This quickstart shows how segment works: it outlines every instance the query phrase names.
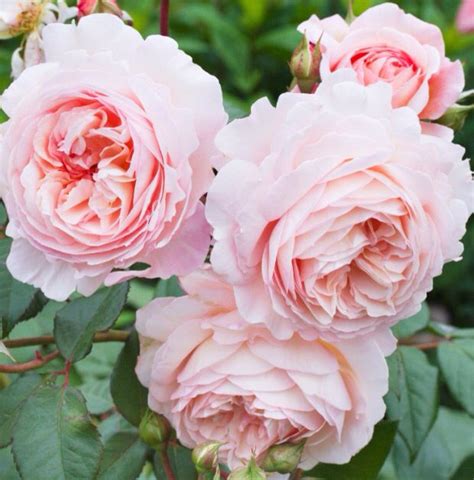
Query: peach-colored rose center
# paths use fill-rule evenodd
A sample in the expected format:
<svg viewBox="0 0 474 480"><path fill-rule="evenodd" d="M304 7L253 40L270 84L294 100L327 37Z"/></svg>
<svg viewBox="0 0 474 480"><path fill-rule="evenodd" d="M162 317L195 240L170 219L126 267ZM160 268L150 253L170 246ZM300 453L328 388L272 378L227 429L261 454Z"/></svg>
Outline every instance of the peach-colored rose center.
<svg viewBox="0 0 474 480"><path fill-rule="evenodd" d="M368 85L375 83L379 81L384 81L392 84L393 90L393 107L399 107L404 106L417 91L420 87L423 81L423 74L422 70L408 54L404 51L394 47L381 45L382 46L372 46L359 49L345 56L340 60L330 67L333 72L339 68L350 67L357 73L358 80L363 84Z"/></svg>
<svg viewBox="0 0 474 480"><path fill-rule="evenodd" d="M128 128L116 112L98 101L86 99L75 99L66 102L40 119L34 141L33 164L38 176L38 194L44 201L42 210L54 210L65 225L74 226L88 233L100 233L116 225L120 218L127 215L132 207L136 175L130 165L134 147Z"/></svg>
<svg viewBox="0 0 474 480"><path fill-rule="evenodd" d="M385 210L392 209L392 214L376 213L360 208L355 208L336 220L329 229L315 240L308 254L304 253L304 245L308 240L307 231L295 237L293 265L293 274L295 288L292 293L287 275L277 266L274 275L274 280L281 290L290 294L297 303L302 302L318 310L318 319L329 322L338 314L352 319L368 314L376 317L395 314L395 307L391 298L408 293L402 291L406 277L412 265L411 260L413 256L406 233L407 210L401 201L394 200L390 206L386 205ZM362 221L351 223L354 219L362 219Z"/></svg>

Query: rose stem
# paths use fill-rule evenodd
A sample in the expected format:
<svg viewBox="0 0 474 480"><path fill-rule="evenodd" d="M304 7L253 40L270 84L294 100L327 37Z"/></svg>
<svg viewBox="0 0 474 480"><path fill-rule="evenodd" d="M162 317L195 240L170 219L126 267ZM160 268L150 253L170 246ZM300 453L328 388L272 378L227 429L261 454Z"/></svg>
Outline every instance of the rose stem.
<svg viewBox="0 0 474 480"><path fill-rule="evenodd" d="M169 0L161 0L160 3L160 34L163 36L168 36L169 34Z"/></svg>
<svg viewBox="0 0 474 480"><path fill-rule="evenodd" d="M159 452L159 453L162 464L167 480L176 480L174 473L171 466L169 458L167 452L167 450L163 450Z"/></svg>
<svg viewBox="0 0 474 480"><path fill-rule="evenodd" d="M35 359L22 363L11 364L5 365L0 365L0 373L10 373L12 374L25 372L31 370L37 369L45 365L53 360L59 356L59 351L55 351L51 353L43 356L37 351Z"/></svg>
<svg viewBox="0 0 474 480"><path fill-rule="evenodd" d="M51 335L44 335L46 336L30 337L7 340L2 340L6 348L18 348L27 346L42 345L49 345L55 343L55 338ZM96 333L93 339L94 343L112 342L116 341L119 342L123 342L127 340L130 334L128 331L116 330L108 330L110 331Z"/></svg>

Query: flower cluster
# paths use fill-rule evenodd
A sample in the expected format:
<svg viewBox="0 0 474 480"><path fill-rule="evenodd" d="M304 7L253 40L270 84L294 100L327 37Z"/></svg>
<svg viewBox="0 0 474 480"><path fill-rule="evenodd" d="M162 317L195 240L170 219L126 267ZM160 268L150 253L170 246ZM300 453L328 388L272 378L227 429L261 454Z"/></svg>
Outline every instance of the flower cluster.
<svg viewBox="0 0 474 480"><path fill-rule="evenodd" d="M443 115L457 100L464 86L462 66L446 58L440 30L387 3L370 9L349 24L337 16L321 20L314 16L299 27L306 37L291 70L304 73L310 94L301 93L297 81L291 92L282 94L274 107L266 98L256 101L249 116L227 124L219 81L196 65L171 39L161 36L142 37L122 20L116 1L100 2L79 2L79 24L54 23L41 29L42 63L27 68L2 96L2 107L10 119L1 127L0 192L10 219L6 233L14 241L6 264L15 278L40 288L51 299L66 300L73 291L89 296L103 284L110 285L136 277L163 278L178 275L186 295L180 298L158 298L138 312L136 325L142 345L136 371L140 380L149 390L149 407L167 418L186 448L217 441L219 461L234 469L253 461L263 467L270 447L281 444L302 445L298 465L305 470L319 462L345 463L371 440L374 425L385 416L383 397L389 388L386 358L396 347L389 327L417 312L445 263L460 258L467 219L474 210L474 184L463 149L452 142L453 131L431 121ZM210 264L203 265L211 247Z"/></svg>

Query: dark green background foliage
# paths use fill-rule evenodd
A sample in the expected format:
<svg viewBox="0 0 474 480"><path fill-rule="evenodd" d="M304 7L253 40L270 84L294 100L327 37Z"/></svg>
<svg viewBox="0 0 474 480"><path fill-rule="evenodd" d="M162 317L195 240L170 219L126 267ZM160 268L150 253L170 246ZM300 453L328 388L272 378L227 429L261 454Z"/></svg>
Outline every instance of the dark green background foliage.
<svg viewBox="0 0 474 480"><path fill-rule="evenodd" d="M11 339L54 334L56 346L14 348L12 352L17 362L32 360L38 348L44 356L57 347L62 356L35 372L22 375L0 375L0 480L133 480L165 480L160 458L139 439L137 428L146 408L147 392L133 375L139 345L133 326L136 310L157 296L178 296L182 294L176 279L165 281L133 281L129 284L101 290L87 300L75 294L68 303L48 302L40 292L13 280L4 266L11 243L1 235L7 217L0 201L0 338L7 336ZM473 480L474 471L474 224L472 220L466 234L464 261L447 265L420 313L398 324L393 333L403 342L444 340L439 347L424 351L410 346L401 346L389 359L390 389L385 399L387 407L386 419L377 426L372 441L347 466L319 465L305 477L335 480ZM170 33L197 62L222 82L227 110L232 118L247 114L252 102L263 95L274 99L289 86L291 78L286 64L299 38L296 25L314 13L322 17L335 13L346 14L347 0L171 0ZM445 36L448 56L464 61L468 88L474 88L474 35L460 35L453 26L458 0L399 0L399 4L406 10L441 27ZM122 0L121 5L131 14L137 28L145 35L158 33L157 0ZM175 443L168 453L178 480L191 480L196 477L188 450ZM20 39L0 42L0 91L9 84L10 58ZM133 332L126 342L92 343L96 332L111 328ZM474 114L456 139L474 156ZM379 1L354 0L354 9L357 14ZM64 384L63 368L71 362L68 385ZM0 354L0 364L11 362L6 356Z"/></svg>

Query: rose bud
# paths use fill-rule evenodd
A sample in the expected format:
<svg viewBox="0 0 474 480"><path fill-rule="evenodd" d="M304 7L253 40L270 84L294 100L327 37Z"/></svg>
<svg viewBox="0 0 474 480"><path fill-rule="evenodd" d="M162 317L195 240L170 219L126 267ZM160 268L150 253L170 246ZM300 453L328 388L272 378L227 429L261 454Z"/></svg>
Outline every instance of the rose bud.
<svg viewBox="0 0 474 480"><path fill-rule="evenodd" d="M437 122L450 128L456 131L462 129L467 118L470 112L474 110L474 105L467 105L453 104Z"/></svg>
<svg viewBox="0 0 474 480"><path fill-rule="evenodd" d="M193 449L192 456L192 460L196 467L196 470L200 473L212 472L217 468L218 464L218 451L222 443L218 442L209 441L199 445Z"/></svg>
<svg viewBox="0 0 474 480"><path fill-rule="evenodd" d="M309 42L305 34L301 41L294 51L290 61L290 70L294 77L294 85L302 93L311 93L315 91L315 88L320 79L319 70L321 58L320 42L319 40L315 43Z"/></svg>
<svg viewBox="0 0 474 480"><path fill-rule="evenodd" d="M28 32L33 31L39 23L43 13L44 3L38 0L23 0L19 1L2 3L0 10L0 39L6 39Z"/></svg>
<svg viewBox="0 0 474 480"><path fill-rule="evenodd" d="M147 410L140 423L139 428L139 435L143 442L156 450L160 450L166 447L168 441L171 435L172 429L167 419L164 417L155 413L150 410Z"/></svg>
<svg viewBox="0 0 474 480"><path fill-rule="evenodd" d="M297 468L300 462L304 447L304 442L300 442L295 444L287 443L271 446L261 464L261 466L266 472L291 473Z"/></svg>
<svg viewBox="0 0 474 480"><path fill-rule="evenodd" d="M263 480L267 479L265 472L257 465L253 457L248 464L235 470L229 475L228 480Z"/></svg>
<svg viewBox="0 0 474 480"><path fill-rule="evenodd" d="M80 17L94 13L110 13L122 17L122 11L118 5L116 0L78 0L77 5L79 16Z"/></svg>

